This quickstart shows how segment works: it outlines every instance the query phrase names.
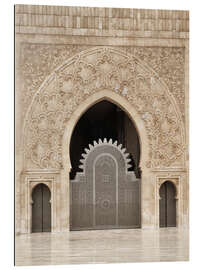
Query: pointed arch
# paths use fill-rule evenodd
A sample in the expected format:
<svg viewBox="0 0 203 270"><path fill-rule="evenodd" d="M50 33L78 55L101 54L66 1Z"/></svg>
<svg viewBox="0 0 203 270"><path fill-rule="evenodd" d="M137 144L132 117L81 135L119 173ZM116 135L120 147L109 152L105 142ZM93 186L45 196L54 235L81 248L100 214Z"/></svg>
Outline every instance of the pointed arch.
<svg viewBox="0 0 203 270"><path fill-rule="evenodd" d="M71 117L67 123L64 133L62 141L62 158L63 168L68 171L70 170L71 166L70 154L69 151L71 138L74 128L81 116L83 114L92 106L97 103L103 100L109 101L113 103L122 109L129 117L132 121L138 133L140 143L141 147L140 160L140 167L145 166L145 162L147 158L149 150L147 134L145 127L142 120L139 115L136 111L134 107L123 97L111 91L107 90L103 90L92 95L80 104L71 116Z"/></svg>

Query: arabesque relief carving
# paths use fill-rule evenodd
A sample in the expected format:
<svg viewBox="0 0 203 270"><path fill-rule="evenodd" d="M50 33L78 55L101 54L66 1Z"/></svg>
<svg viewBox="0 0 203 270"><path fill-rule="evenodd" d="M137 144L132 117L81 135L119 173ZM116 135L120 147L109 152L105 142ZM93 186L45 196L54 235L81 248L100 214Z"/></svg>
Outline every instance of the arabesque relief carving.
<svg viewBox="0 0 203 270"><path fill-rule="evenodd" d="M131 104L132 104L144 122L147 131L150 148L149 159L146 164L147 167L168 167L178 163L180 167L183 166L184 140L183 124L180 111L173 97L165 84L161 81L159 76L143 62L134 56L112 48L106 47L96 47L82 52L69 59L62 65L57 68L44 82L34 96L31 104L27 113L25 127L25 159L28 167L52 168L60 169L62 166L62 138L66 124L71 115L80 103L92 94L101 91L105 89L114 92L123 97Z"/></svg>
<svg viewBox="0 0 203 270"><path fill-rule="evenodd" d="M159 76L167 85L170 92L175 98L181 113L183 121L185 121L185 87L184 89L185 81L184 83L185 77L184 69L185 67L185 48L181 47L180 48L176 47L167 48L167 47L126 47L122 47L126 52L137 56L141 60L145 61L148 65L152 67L153 69Z"/></svg>
<svg viewBox="0 0 203 270"><path fill-rule="evenodd" d="M22 103L23 103L24 112L26 111L31 101L33 96L48 75L56 68L69 58L82 51L94 47L91 45L67 45L56 44L52 45L48 44L30 44L26 43L21 45L21 67L20 71L24 81L24 86L23 84L24 91ZM128 46L120 46L116 48L136 56L141 60L145 61L159 76L168 86L170 93L172 93L180 109L183 120L185 120L185 101L184 80L185 48L181 47L150 47Z"/></svg>
<svg viewBox="0 0 203 270"><path fill-rule="evenodd" d="M24 79L24 83L23 87L24 89L24 93L22 99L23 108L25 113L34 95L47 76L56 68L60 65L66 60L82 50L87 49L89 46L75 45L58 45L54 44L54 45L29 44L25 43L27 44L22 44L21 49L21 70L20 68L21 75Z"/></svg>

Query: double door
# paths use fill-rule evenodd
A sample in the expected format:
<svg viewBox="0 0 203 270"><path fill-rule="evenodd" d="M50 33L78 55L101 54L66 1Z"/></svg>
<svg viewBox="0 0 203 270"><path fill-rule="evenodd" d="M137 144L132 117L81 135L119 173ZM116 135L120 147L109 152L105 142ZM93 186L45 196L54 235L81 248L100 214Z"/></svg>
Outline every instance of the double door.
<svg viewBox="0 0 203 270"><path fill-rule="evenodd" d="M51 207L50 200L51 196L49 188L46 185L42 184L38 184L34 189L32 195L33 204L32 205L32 232L50 232L51 230Z"/></svg>
<svg viewBox="0 0 203 270"><path fill-rule="evenodd" d="M136 228L140 227L140 181L132 181L134 173L130 174L128 179L123 173L119 172L117 163L111 156L104 154L97 158L94 164L94 168L86 169L86 176L76 177L76 179L71 181L71 204L70 213L71 219L70 226L71 230L107 229L126 228Z"/></svg>
<svg viewBox="0 0 203 270"><path fill-rule="evenodd" d="M176 225L176 191L174 186L172 182L166 181L161 185L160 190L159 212L160 222L160 227L175 227Z"/></svg>

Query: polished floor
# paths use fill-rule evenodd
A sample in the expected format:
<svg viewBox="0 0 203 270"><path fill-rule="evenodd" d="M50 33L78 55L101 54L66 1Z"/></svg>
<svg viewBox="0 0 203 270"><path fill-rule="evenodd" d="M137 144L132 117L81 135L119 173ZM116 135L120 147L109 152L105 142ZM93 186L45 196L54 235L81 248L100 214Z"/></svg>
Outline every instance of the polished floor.
<svg viewBox="0 0 203 270"><path fill-rule="evenodd" d="M103 230L81 231L74 231L66 233L37 233L20 235L16 236L16 266L35 265L78 264L101 263L114 263L137 262L179 261L185 261L189 260L189 243L188 230L179 230L176 228L162 228L158 230L127 229L117 230Z"/></svg>

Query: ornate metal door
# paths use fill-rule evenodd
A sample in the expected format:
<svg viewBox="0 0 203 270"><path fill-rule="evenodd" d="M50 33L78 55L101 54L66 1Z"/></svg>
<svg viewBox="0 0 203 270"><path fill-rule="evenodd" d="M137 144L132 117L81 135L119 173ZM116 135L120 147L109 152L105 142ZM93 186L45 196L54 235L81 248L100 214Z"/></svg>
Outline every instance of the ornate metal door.
<svg viewBox="0 0 203 270"><path fill-rule="evenodd" d="M71 181L71 197L70 220L70 224L71 230L99 229L118 228L135 228L140 227L140 179L136 179L134 172L127 171L131 165L129 164L131 160L127 158L129 154L125 153L125 149L122 149L122 145L117 146L117 142L113 143L111 139L108 143L105 138L104 141L99 140L98 144L95 140L93 145L89 145L89 149L85 149L85 152L82 156L80 169L81 167L84 172L77 173L75 179Z"/></svg>
<svg viewBox="0 0 203 270"><path fill-rule="evenodd" d="M117 164L115 160L110 156L106 154L101 154L96 160L94 168L94 172L93 179L95 194L95 212L94 227L100 227L115 226L117 223L117 211L116 207L117 197Z"/></svg>

